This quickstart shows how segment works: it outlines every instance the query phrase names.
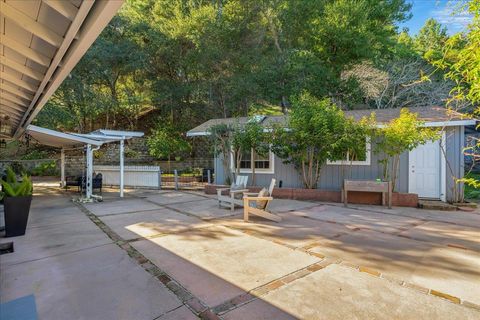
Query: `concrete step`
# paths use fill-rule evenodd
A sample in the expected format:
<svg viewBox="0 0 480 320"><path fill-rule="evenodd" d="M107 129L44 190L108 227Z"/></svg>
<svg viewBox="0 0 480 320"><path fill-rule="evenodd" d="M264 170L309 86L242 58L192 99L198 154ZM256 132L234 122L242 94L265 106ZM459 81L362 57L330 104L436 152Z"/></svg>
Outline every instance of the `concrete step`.
<svg viewBox="0 0 480 320"><path fill-rule="evenodd" d="M432 200L419 200L418 204L419 208L430 210L454 211L457 210L457 207L451 204L445 202Z"/></svg>

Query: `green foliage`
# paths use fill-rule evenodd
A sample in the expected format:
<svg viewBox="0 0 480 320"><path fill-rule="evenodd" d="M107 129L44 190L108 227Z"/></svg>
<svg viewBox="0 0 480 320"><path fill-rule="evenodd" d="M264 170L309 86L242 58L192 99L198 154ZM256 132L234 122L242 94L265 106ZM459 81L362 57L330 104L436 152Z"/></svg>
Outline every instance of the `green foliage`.
<svg viewBox="0 0 480 320"><path fill-rule="evenodd" d="M362 100L357 82L342 79L341 73L353 64L366 60L376 62L391 56L396 44L396 23L408 18L409 5L406 0L375 1L371 0L339 0L335 1L313 0L283 0L267 1L247 0L197 1L175 0L129 0L109 24L39 115L36 124L50 128L86 132L99 128L129 128L148 127L148 113L153 111L182 128L190 128L211 118L238 116L247 116L251 105L279 106L280 111L285 113L290 105L289 97L305 90L319 98L330 97L343 106L349 106Z"/></svg>
<svg viewBox="0 0 480 320"><path fill-rule="evenodd" d="M4 197L14 197L27 196L32 195L33 189L33 185L31 180L29 176L25 174L22 175L21 182L17 182L17 176L11 167L7 167L6 172L6 179L4 180L0 179L0 183L2 186L3 191L0 194L0 200Z"/></svg>
<svg viewBox="0 0 480 320"><path fill-rule="evenodd" d="M378 161L383 165L383 180L392 180L394 190L397 177L400 155L404 152L413 150L420 145L439 139L439 132L431 128L422 127L423 123L417 119L417 114L410 112L407 108L400 109L400 116L392 120L382 128L377 130L375 152L385 157Z"/></svg>
<svg viewBox="0 0 480 320"><path fill-rule="evenodd" d="M286 163L293 164L299 173L306 188L312 189L317 187L321 169L327 160L335 161L343 159L346 153L359 154L364 151L364 143L359 143L360 140L364 142L371 129L371 120L363 120L358 122L346 117L340 109L328 99L319 100L306 92L292 100L292 109L285 127L279 126L274 129L272 143L272 151Z"/></svg>
<svg viewBox="0 0 480 320"><path fill-rule="evenodd" d="M57 165L55 160L51 160L53 161L44 162L32 169L30 173L33 176L57 176L59 172L58 173Z"/></svg>
<svg viewBox="0 0 480 320"><path fill-rule="evenodd" d="M468 173L460 182L464 182L464 198L467 199L480 199L480 174L476 173Z"/></svg>
<svg viewBox="0 0 480 320"><path fill-rule="evenodd" d="M170 124L160 124L153 130L151 134L147 139L147 146L148 146L150 155L151 155L160 159L163 158L167 158L169 159L173 156L178 155L182 153L188 152L192 149L190 145L181 134L180 132L176 131L174 127Z"/></svg>
<svg viewBox="0 0 480 320"><path fill-rule="evenodd" d="M448 38L447 33L447 28L434 19L431 18L426 21L424 25L419 31L417 35L415 36L413 45L417 52L418 52L428 60L440 58L442 54L441 52L443 49Z"/></svg>
<svg viewBox="0 0 480 320"><path fill-rule="evenodd" d="M467 100L476 105L480 102L480 6L480 0L470 0L467 6L468 11L472 14L473 20L469 26L466 35L459 34L449 39L444 47L443 58L432 62L447 71L446 77L456 82L456 86L453 92L453 98L460 101Z"/></svg>
<svg viewBox="0 0 480 320"><path fill-rule="evenodd" d="M22 160L29 160L44 159L49 157L49 152L43 150L34 149L32 150L21 157Z"/></svg>
<svg viewBox="0 0 480 320"><path fill-rule="evenodd" d="M132 158L130 159L137 158L139 156L139 152L135 150L128 148L124 151L124 154L126 158Z"/></svg>

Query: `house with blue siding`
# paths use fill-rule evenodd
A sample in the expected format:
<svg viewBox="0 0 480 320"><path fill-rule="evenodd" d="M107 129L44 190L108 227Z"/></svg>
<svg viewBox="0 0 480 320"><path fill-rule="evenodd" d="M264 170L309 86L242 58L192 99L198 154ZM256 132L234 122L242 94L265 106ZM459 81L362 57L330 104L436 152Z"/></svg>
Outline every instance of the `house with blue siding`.
<svg viewBox="0 0 480 320"><path fill-rule="evenodd" d="M429 142L401 155L398 178L396 184L396 191L403 193L415 193L421 198L454 202L455 194L462 194L463 185L454 182L464 176L464 130L466 126L475 124L476 120L469 118L462 114L440 107L419 107L408 109L416 114L424 126L437 128L441 133L441 138L437 141ZM383 157L374 152L374 142L366 139L366 154L354 160L348 158L343 161L328 162L323 166L317 188L325 190L341 190L344 179L375 180L382 177L382 165L377 161ZM273 177L278 181L279 187L290 188L303 188L303 183L297 171L291 164L284 164L282 160L270 151L267 156L256 156L255 163L255 169L256 185L261 186L267 186ZM357 120L375 113L377 124L380 126L399 116L401 109L374 109L345 111L346 116L352 117ZM192 137L209 135L209 129L213 126L220 124L243 124L249 121L248 117L212 119L188 131L187 136ZM225 184L226 180L222 157L228 156L230 165L227 170L235 171L235 166L232 155L220 155L215 158L215 184ZM258 119L266 130L276 124L286 124L288 116L263 116ZM250 156L245 155L241 164L240 173L246 175L252 175Z"/></svg>

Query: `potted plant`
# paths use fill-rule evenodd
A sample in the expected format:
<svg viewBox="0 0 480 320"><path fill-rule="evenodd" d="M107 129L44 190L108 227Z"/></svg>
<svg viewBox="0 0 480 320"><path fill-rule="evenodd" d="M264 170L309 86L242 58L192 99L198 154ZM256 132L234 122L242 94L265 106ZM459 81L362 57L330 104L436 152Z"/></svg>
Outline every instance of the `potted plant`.
<svg viewBox="0 0 480 320"><path fill-rule="evenodd" d="M17 176L10 167L7 169L6 180L0 180L3 191L0 192L0 199L2 199L3 197L4 207L5 227L6 237L11 237L23 235L25 234L32 197L33 186L30 178L27 174L23 174L21 181L17 181Z"/></svg>

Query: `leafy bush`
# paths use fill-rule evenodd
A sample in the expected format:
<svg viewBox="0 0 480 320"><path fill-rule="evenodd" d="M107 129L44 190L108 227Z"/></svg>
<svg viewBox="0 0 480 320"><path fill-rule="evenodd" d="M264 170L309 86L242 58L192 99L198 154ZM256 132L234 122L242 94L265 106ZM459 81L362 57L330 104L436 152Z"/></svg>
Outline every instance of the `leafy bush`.
<svg viewBox="0 0 480 320"><path fill-rule="evenodd" d="M0 179L0 183L2 186L3 191L0 192L0 199L3 199L3 197L14 197L27 196L32 195L33 189L33 185L31 180L29 176L24 173L20 182L17 181L17 176L11 167L7 167L6 172L6 180Z"/></svg>
<svg viewBox="0 0 480 320"><path fill-rule="evenodd" d="M34 168L30 172L32 176L54 176L58 175L58 171L57 168L56 163L53 159L52 161L44 162Z"/></svg>
<svg viewBox="0 0 480 320"><path fill-rule="evenodd" d="M124 151L124 154L127 159L128 158L138 158L138 157L140 153L138 151L128 148Z"/></svg>
<svg viewBox="0 0 480 320"><path fill-rule="evenodd" d="M39 150L35 149L22 156L22 160L31 160L40 159L44 159L49 157L49 153L43 150Z"/></svg>

